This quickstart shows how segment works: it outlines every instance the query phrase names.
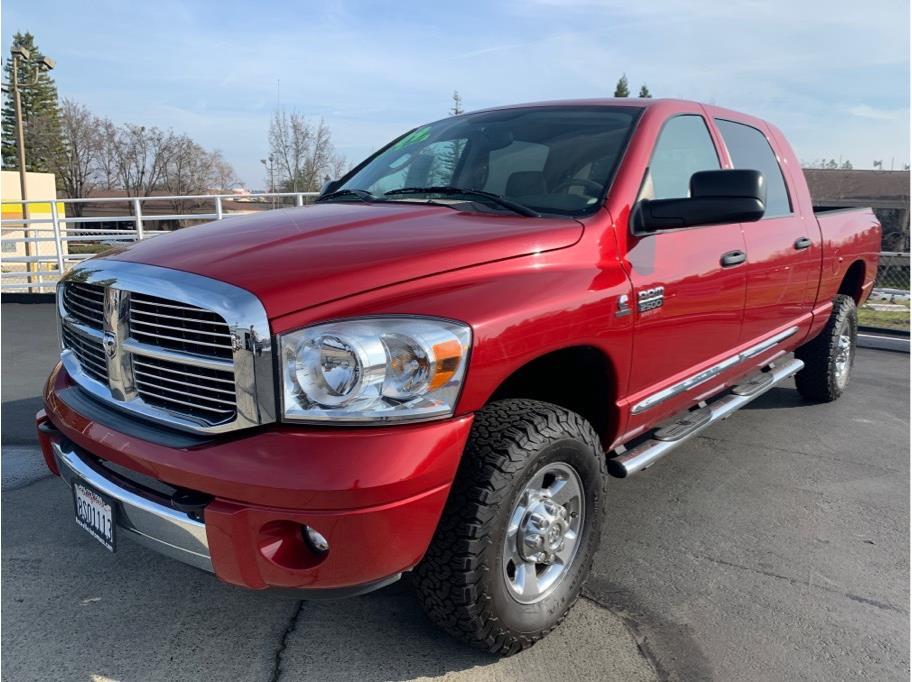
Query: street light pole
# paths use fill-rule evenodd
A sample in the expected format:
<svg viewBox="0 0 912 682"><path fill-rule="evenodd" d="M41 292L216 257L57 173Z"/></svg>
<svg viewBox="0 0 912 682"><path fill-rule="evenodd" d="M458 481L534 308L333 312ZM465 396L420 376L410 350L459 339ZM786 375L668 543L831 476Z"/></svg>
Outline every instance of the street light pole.
<svg viewBox="0 0 912 682"><path fill-rule="evenodd" d="M17 152L20 182L20 197L23 201L22 208L22 215L24 220L29 220L29 211L28 204L24 203L27 199L27 175L25 161L25 152L24 131L18 73L19 57L14 51L12 58L12 77L11 88L13 93L17 135ZM30 255L31 243L26 240L26 254ZM24 229L28 231L28 224L24 222ZM28 263L30 269L31 263Z"/></svg>
<svg viewBox="0 0 912 682"><path fill-rule="evenodd" d="M268 164L266 159L261 159L261 162L266 169L269 175L269 191L272 195L275 193L274 170L274 155L270 154L268 157ZM272 208L275 208L276 197L271 197Z"/></svg>
<svg viewBox="0 0 912 682"><path fill-rule="evenodd" d="M21 90L33 87L38 83L41 73L46 72L54 68L55 64L53 60L47 57L43 57L30 83L20 83L18 73L21 60L27 61L31 57L29 50L20 46L11 48L12 65L11 72L12 77L10 82L2 85L13 94L17 135L17 158L20 180L20 196L22 203L23 232L26 257L31 258L33 249L30 239L31 232L29 222L30 216L28 197L24 129L21 99ZM35 270L33 261L28 260L26 264L26 270L30 273ZM30 277L28 291L32 290Z"/></svg>

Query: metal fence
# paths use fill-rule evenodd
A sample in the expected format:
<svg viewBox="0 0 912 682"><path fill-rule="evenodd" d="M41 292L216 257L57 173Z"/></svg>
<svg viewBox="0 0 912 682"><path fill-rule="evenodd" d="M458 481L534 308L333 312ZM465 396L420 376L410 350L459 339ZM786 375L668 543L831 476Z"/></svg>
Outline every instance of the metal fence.
<svg viewBox="0 0 912 682"><path fill-rule="evenodd" d="M859 322L863 325L876 328L909 331L910 327L910 253L882 252L873 292L866 303L859 312Z"/></svg>
<svg viewBox="0 0 912 682"><path fill-rule="evenodd" d="M172 231L161 227L163 223L187 225L221 219L233 215L293 206L302 206L318 194L314 192L282 192L284 193L128 197L79 199L3 200L4 216L0 221L2 248L0 255L0 291L6 293L19 292L42 293L53 292L57 280L71 265L117 245L145 239ZM76 206L90 204L95 208L110 205L123 205L124 211L91 216L70 215L80 213ZM171 210L153 212L146 207L151 203L164 204ZM20 206L19 216L7 217L7 206ZM25 205L29 207L29 218L23 218Z"/></svg>

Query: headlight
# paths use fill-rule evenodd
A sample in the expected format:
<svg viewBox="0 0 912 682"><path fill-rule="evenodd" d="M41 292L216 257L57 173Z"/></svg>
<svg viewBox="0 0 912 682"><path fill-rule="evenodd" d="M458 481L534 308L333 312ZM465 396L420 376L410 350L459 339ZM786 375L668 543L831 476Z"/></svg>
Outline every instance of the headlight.
<svg viewBox="0 0 912 682"><path fill-rule="evenodd" d="M408 318L402 317L349 320L323 324L287 333L279 337L280 347L284 418L288 420L315 421L374 422L401 420L421 420L452 415L465 372L472 331L467 325L430 318Z"/></svg>

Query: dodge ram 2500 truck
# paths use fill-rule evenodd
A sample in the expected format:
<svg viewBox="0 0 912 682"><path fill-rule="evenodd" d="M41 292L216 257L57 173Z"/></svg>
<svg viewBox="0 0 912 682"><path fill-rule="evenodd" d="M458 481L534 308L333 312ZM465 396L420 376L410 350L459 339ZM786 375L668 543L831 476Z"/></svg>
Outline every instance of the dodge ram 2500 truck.
<svg viewBox="0 0 912 682"><path fill-rule="evenodd" d="M844 392L854 360L857 306L872 292L881 230L870 209L815 214L797 159L781 133L763 120L689 101L623 99L540 103L500 108L446 118L401 136L323 190L315 205L231 218L159 237L81 263L57 289L62 355L47 384L37 428L48 467L71 487L76 522L111 552L127 537L247 588L296 587L304 597L353 595L386 585L408 570L429 617L454 635L492 652L508 655L530 646L560 623L580 593L604 527L602 510L610 476L630 477L790 376L807 400L831 401Z"/></svg>

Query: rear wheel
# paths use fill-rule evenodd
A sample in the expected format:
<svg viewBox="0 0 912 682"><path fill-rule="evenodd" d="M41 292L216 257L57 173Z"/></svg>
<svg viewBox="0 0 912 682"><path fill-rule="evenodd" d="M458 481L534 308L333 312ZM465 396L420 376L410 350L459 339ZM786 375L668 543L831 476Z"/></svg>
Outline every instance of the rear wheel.
<svg viewBox="0 0 912 682"><path fill-rule="evenodd" d="M554 405L530 400L507 400L493 403L476 414L472 433L446 508L428 552L415 573L419 599L431 619L454 636L492 653L509 656L531 646L561 622L580 594L599 541L603 501L607 479L605 458L594 430L581 416Z"/></svg>
<svg viewBox="0 0 912 682"><path fill-rule="evenodd" d="M804 361L805 367L795 377L797 390L806 398L820 402L830 402L840 397L847 386L854 361L857 337L857 312L854 299L845 295L837 295L831 315L823 331L813 340L796 351L796 357Z"/></svg>

